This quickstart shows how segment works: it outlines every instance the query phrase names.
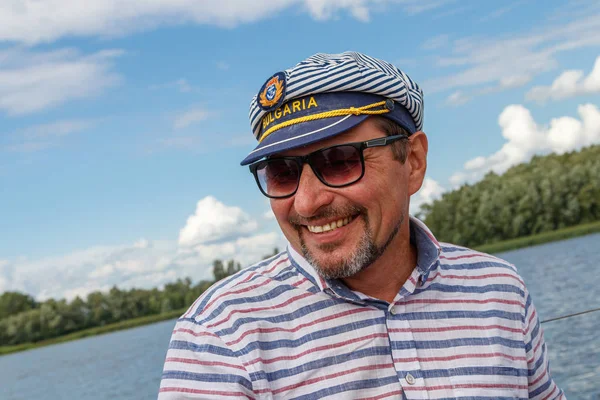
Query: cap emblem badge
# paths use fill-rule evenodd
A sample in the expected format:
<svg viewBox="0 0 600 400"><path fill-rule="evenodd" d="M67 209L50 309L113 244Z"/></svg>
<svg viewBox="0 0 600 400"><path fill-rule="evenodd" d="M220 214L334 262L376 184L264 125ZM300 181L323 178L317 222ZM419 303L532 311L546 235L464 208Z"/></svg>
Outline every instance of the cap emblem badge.
<svg viewBox="0 0 600 400"><path fill-rule="evenodd" d="M285 74L282 71L273 76L264 84L259 93L258 103L260 108L266 111L271 110L280 106L284 99L286 84Z"/></svg>

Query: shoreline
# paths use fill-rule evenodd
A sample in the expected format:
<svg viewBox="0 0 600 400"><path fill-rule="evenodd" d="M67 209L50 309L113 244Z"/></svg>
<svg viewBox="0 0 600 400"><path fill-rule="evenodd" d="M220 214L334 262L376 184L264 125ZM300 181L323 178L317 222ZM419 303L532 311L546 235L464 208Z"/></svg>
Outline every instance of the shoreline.
<svg viewBox="0 0 600 400"><path fill-rule="evenodd" d="M499 253L542 244L583 236L600 232L600 220L595 222L577 225L553 231L512 239L472 247L475 250L486 253Z"/></svg>
<svg viewBox="0 0 600 400"><path fill-rule="evenodd" d="M100 327L95 327L73 332L65 335L33 343L25 343L17 345L0 346L0 357L5 355L39 348L51 345L58 344L118 331L129 329L178 318L186 312L187 308L176 310L166 313L147 316L131 319L110 324Z"/></svg>
<svg viewBox="0 0 600 400"><path fill-rule="evenodd" d="M0 346L0 357L4 355L30 350L47 346L118 331L147 325L171 319L175 319L182 315L186 312L187 308L176 310L166 313L131 319L99 327L90 328L54 338L34 343L26 343L18 345ZM600 220L592 223L583 224L558 230L514 239L492 243L474 247L475 250L487 253L499 253L567 239L583 236L600 232Z"/></svg>

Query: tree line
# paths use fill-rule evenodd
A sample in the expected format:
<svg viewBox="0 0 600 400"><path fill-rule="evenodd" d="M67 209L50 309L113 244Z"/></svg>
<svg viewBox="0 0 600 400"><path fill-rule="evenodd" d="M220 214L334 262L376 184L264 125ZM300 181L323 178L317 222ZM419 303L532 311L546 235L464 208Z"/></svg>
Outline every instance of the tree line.
<svg viewBox="0 0 600 400"><path fill-rule="evenodd" d="M466 246L476 246L559 229L584 223L600 220L600 145L593 145L580 150L558 155L535 156L530 162L514 166L501 175L490 172L480 181L473 185L466 184L457 189L443 194L441 198L423 206L420 216L439 240Z"/></svg>
<svg viewBox="0 0 600 400"><path fill-rule="evenodd" d="M214 283L241 270L241 264L232 259L227 262L217 259L213 263L213 281L203 280L193 285L191 278L179 279L175 282L166 284L163 288L122 290L115 286L105 293L97 291L88 294L84 299L78 296L71 301L50 299L43 301L37 301L30 295L13 291L0 294L0 346L35 342L60 336L84 329L102 326L134 318L164 313L189 307L198 297ZM273 254L265 255L265 259L279 253L278 249L274 249Z"/></svg>

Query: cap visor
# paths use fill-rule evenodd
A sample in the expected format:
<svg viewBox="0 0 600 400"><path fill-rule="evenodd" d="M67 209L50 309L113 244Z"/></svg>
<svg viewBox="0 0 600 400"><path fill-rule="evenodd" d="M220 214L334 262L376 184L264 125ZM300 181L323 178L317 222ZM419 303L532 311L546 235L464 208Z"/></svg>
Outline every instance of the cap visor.
<svg viewBox="0 0 600 400"><path fill-rule="evenodd" d="M279 129L268 136L241 162L241 165L247 165L268 156L285 151L308 145L337 135L350 129L364 121L369 115L354 115L353 114L340 117L335 117L307 122Z"/></svg>

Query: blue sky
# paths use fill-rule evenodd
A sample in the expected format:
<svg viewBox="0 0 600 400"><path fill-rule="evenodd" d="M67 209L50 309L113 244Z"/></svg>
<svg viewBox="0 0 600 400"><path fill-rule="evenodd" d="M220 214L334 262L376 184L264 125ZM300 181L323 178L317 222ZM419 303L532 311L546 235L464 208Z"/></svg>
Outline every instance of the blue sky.
<svg viewBox="0 0 600 400"><path fill-rule="evenodd" d="M430 140L429 167L424 189L412 198L412 209L465 182L476 182L490 169L500 173L536 154L568 151L600 141L600 4L590 0L563 1L341 0L182 1L48 0L40 4L16 0L0 6L0 290L20 290L42 298L82 295L112 287L152 287L189 275L194 281L210 277L213 258L236 258L246 265L284 243L264 197L260 194L248 170L238 164L255 145L247 119L249 101L271 74L287 68L315 53L355 50L392 62L421 84L425 93L425 130Z"/></svg>

